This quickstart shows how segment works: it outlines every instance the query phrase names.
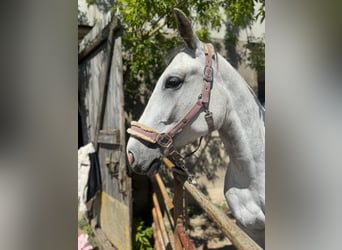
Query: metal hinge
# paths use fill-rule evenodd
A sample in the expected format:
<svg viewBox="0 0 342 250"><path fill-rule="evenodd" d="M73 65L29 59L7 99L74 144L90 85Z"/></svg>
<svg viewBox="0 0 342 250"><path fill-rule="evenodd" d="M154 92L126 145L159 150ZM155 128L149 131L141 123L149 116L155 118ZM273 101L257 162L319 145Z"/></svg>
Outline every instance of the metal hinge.
<svg viewBox="0 0 342 250"><path fill-rule="evenodd" d="M121 151L119 152L115 158L113 157L113 153L110 153L108 157L106 157L105 163L112 178L116 178L118 180L119 190L120 193L126 193L127 189L127 176L126 171L123 167L123 169L120 169L120 160L122 153Z"/></svg>

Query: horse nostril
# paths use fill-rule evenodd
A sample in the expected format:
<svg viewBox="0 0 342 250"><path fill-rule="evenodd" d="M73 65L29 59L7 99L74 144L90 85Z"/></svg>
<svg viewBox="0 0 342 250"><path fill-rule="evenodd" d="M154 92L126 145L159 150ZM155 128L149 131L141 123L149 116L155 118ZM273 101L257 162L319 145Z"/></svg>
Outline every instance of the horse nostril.
<svg viewBox="0 0 342 250"><path fill-rule="evenodd" d="M132 165L134 161L134 155L130 152L129 151L127 156L129 165Z"/></svg>

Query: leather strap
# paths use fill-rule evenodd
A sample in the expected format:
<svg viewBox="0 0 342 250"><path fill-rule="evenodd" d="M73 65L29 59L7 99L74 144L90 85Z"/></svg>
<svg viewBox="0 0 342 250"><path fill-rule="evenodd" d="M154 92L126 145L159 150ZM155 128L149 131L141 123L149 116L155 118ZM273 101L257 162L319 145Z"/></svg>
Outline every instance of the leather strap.
<svg viewBox="0 0 342 250"><path fill-rule="evenodd" d="M199 112L203 105L201 101L202 100L198 100L192 107L185 116L174 125L174 127L167 133L172 137L173 137L178 133L189 123L195 115Z"/></svg>
<svg viewBox="0 0 342 250"><path fill-rule="evenodd" d="M140 138L153 144L157 142L157 139L160 133L152 128L147 127L147 126L142 124L135 121L132 121L131 124L131 128L128 128L127 131L130 134L136 137Z"/></svg>
<svg viewBox="0 0 342 250"><path fill-rule="evenodd" d="M208 111L205 115L205 119L208 126L209 132L209 133L215 130L214 122L213 119L212 112Z"/></svg>

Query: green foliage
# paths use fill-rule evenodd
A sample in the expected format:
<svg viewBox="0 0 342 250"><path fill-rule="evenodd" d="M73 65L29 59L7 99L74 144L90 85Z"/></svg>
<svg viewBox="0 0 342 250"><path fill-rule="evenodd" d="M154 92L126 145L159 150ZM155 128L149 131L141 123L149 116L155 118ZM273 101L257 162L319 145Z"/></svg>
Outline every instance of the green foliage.
<svg viewBox="0 0 342 250"><path fill-rule="evenodd" d="M226 33L224 37L225 46L227 50L228 54L228 60L231 64L233 67L237 68L242 59L240 54L237 52L236 47L241 28L232 24L231 22L228 22L226 26Z"/></svg>
<svg viewBox="0 0 342 250"><path fill-rule="evenodd" d="M254 0L230 0L228 1L225 9L227 17L229 17L229 20L236 26L245 27L251 24L251 23L254 19Z"/></svg>
<svg viewBox="0 0 342 250"><path fill-rule="evenodd" d="M229 21L226 25L225 43L228 54L228 59L233 66L237 67L240 62L244 59L250 67L258 71L264 71L265 65L265 43L261 40L257 42L251 42L249 39L248 44L244 45L245 50L242 55L236 51L236 47L240 33L243 28L250 27L259 17L261 22L263 22L265 18L265 0L229 0L224 4L225 12ZM256 15L254 15L254 10L257 4L261 4L259 8Z"/></svg>
<svg viewBox="0 0 342 250"><path fill-rule="evenodd" d="M153 233L152 227L147 227L144 225L144 221L140 219L137 219L133 220L133 249L138 250L153 250L151 242Z"/></svg>
<svg viewBox="0 0 342 250"><path fill-rule="evenodd" d="M228 213L229 210L226 202L224 202L220 204L215 204L215 206L226 213Z"/></svg>
<svg viewBox="0 0 342 250"><path fill-rule="evenodd" d="M93 231L86 218L83 218L78 221L78 226L84 233L88 235L88 240L89 242L93 247L97 245L95 238L95 235Z"/></svg>
<svg viewBox="0 0 342 250"><path fill-rule="evenodd" d="M265 17L265 0L229 0L223 4L225 11L226 14L232 24L237 27L245 27L250 26L260 15L261 21L262 23ZM254 11L256 4L260 4L259 3L261 4L260 8L259 8L256 16L254 16Z"/></svg>
<svg viewBox="0 0 342 250"><path fill-rule="evenodd" d="M86 0L86 3L89 5L87 6L92 5L96 3L96 0Z"/></svg>
<svg viewBox="0 0 342 250"><path fill-rule="evenodd" d="M210 34L209 30L205 27L200 29L196 32L197 34L197 35L201 41L206 42L210 42Z"/></svg>
<svg viewBox="0 0 342 250"><path fill-rule="evenodd" d="M261 3L261 5L256 16L256 18L260 18L259 17L261 18L260 23L262 23L264 21L265 17L265 0L258 0L257 2Z"/></svg>
<svg viewBox="0 0 342 250"><path fill-rule="evenodd" d="M264 72L265 70L265 45L264 41L261 39L258 41L254 42L248 41L248 42L244 47L249 50L245 54L247 61L248 65L253 69L260 72Z"/></svg>

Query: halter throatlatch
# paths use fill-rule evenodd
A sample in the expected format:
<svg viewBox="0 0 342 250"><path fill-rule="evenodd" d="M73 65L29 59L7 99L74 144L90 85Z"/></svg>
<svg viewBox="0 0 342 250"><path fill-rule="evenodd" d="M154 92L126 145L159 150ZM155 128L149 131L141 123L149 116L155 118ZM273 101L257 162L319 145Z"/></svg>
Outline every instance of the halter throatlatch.
<svg viewBox="0 0 342 250"><path fill-rule="evenodd" d="M174 146L173 141L174 136L183 130L184 127L200 112L202 107L205 112L205 119L208 126L209 132L215 130L214 125L212 113L209 109L210 92L212 87L213 81L213 72L212 61L214 58L215 54L214 48L212 44L204 44L205 54L206 57L205 62L205 66L203 76L202 91L197 101L181 120L179 120L169 131L165 133L161 133L156 130L138 122L134 121L131 122L131 128L127 129L127 132L133 136L153 144L157 144L164 152L165 156L170 157L174 164L181 168L187 173L187 171L184 167L183 157L178 153Z"/></svg>

